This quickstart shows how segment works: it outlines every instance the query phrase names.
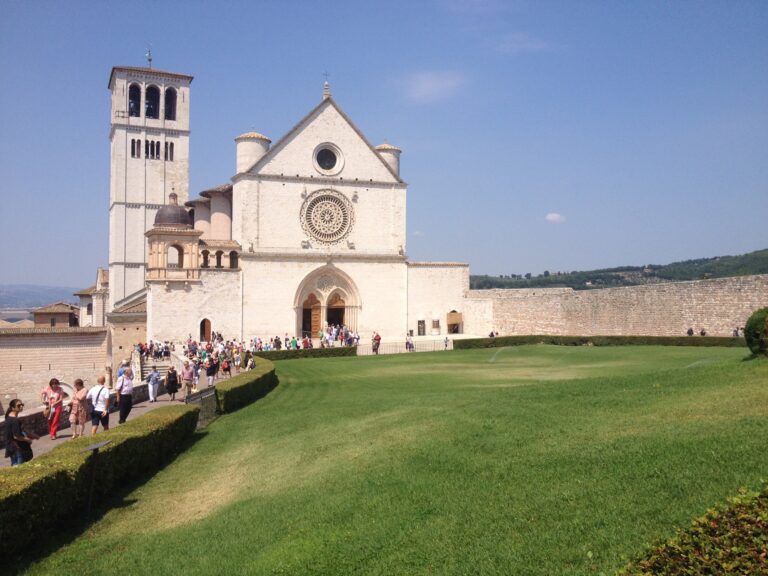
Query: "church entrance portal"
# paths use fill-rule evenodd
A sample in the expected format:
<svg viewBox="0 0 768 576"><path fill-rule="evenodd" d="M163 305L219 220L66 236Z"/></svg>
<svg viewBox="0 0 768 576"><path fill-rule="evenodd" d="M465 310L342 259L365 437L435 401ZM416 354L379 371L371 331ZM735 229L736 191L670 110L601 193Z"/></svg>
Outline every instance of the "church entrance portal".
<svg viewBox="0 0 768 576"><path fill-rule="evenodd" d="M211 337L211 322L207 319L203 319L200 323L200 341L210 342Z"/></svg>
<svg viewBox="0 0 768 576"><path fill-rule="evenodd" d="M318 333L326 328L328 324L347 326L352 332L358 330L358 320L361 308L358 290L348 275L333 265L329 264L315 270L306 276L298 287L294 301L296 316L296 333L317 338Z"/></svg>
<svg viewBox="0 0 768 576"><path fill-rule="evenodd" d="M301 332L302 336L315 337L322 328L321 323L321 304L315 294L310 294L303 303L302 308L302 327Z"/></svg>

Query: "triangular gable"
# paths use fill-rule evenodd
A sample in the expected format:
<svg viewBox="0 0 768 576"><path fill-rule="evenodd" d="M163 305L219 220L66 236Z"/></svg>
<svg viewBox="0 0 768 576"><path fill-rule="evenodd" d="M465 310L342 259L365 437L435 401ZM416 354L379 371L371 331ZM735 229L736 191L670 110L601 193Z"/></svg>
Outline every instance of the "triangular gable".
<svg viewBox="0 0 768 576"><path fill-rule="evenodd" d="M338 136L346 139L346 145L341 145L345 160L345 167L342 176L345 180L353 180L357 178L368 180L374 176L373 180L384 181L403 182L365 137L353 122L331 97L326 97L287 133L271 147L268 153L245 172L249 174L281 174L294 177L299 169L299 176L317 175L312 168L312 154L314 147L312 143L319 144L325 141L340 144L333 139ZM325 127L316 126L316 121L323 116L330 117L335 113L343 121L334 128L337 134L330 134ZM313 142L301 142L301 136L309 130L324 134L325 138L319 140L314 133L307 138ZM299 162L289 149L295 147L307 147L299 152ZM360 165L361 161L368 163L368 171ZM349 134L354 134L356 142L352 142ZM355 150L349 149L350 144Z"/></svg>

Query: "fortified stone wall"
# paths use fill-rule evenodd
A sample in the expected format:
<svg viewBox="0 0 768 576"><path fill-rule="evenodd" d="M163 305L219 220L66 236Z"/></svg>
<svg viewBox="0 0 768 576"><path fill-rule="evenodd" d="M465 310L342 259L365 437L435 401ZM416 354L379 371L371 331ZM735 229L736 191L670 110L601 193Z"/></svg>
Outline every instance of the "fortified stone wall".
<svg viewBox="0 0 768 576"><path fill-rule="evenodd" d="M506 335L544 334L561 335L645 335L682 336L690 326L697 332L703 327L711 336L730 336L735 327L743 327L750 314L756 309L768 305L768 275L751 276L582 291L568 289L474 290L468 292L468 300L487 300L493 304L492 325L486 332L492 329Z"/></svg>
<svg viewBox="0 0 768 576"><path fill-rule="evenodd" d="M40 403L39 392L53 377L70 384L77 378L87 379L89 384L94 383L97 377L104 374L107 356L108 332L106 328L43 329L42 328L0 330L0 398L6 407L8 399L19 397L32 408Z"/></svg>

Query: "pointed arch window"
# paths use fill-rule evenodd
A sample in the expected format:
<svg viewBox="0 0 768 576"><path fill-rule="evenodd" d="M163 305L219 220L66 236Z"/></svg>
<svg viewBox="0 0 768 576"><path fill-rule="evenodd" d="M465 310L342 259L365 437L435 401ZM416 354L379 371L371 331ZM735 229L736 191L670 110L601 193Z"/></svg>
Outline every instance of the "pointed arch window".
<svg viewBox="0 0 768 576"><path fill-rule="evenodd" d="M174 88L167 88L165 92L165 120L176 120L176 113L177 93Z"/></svg>
<svg viewBox="0 0 768 576"><path fill-rule="evenodd" d="M145 98L145 117L155 119L159 118L160 104L160 89L156 86L152 85L146 89Z"/></svg>
<svg viewBox="0 0 768 576"><path fill-rule="evenodd" d="M141 89L139 85L134 83L130 85L129 90L128 111L130 117L139 117L141 108Z"/></svg>

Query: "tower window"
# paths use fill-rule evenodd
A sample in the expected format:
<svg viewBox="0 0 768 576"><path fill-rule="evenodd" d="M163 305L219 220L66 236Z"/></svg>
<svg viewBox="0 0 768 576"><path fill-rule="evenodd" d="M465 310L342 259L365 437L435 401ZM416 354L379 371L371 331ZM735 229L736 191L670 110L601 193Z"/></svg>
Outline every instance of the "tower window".
<svg viewBox="0 0 768 576"><path fill-rule="evenodd" d="M174 144L171 142L167 142L166 140L165 144L164 159L167 161L173 161Z"/></svg>
<svg viewBox="0 0 768 576"><path fill-rule="evenodd" d="M215 255L216 259L216 268L222 268L223 251L217 251Z"/></svg>
<svg viewBox="0 0 768 576"><path fill-rule="evenodd" d="M139 84L131 84L129 88L129 92L128 111L130 117L140 117L141 101L141 90Z"/></svg>
<svg viewBox="0 0 768 576"><path fill-rule="evenodd" d="M160 89L156 86L150 86L146 89L145 98L145 116L148 118L152 118L156 119L159 118L160 100Z"/></svg>
<svg viewBox="0 0 768 576"><path fill-rule="evenodd" d="M145 155L144 153L145 158L150 158L150 142L147 140L145 140Z"/></svg>
<svg viewBox="0 0 768 576"><path fill-rule="evenodd" d="M174 161L174 144L172 141L170 144L170 153L169 157L170 161Z"/></svg>
<svg viewBox="0 0 768 576"><path fill-rule="evenodd" d="M229 255L230 265L230 269L234 269L238 268L238 255L236 251L231 251Z"/></svg>
<svg viewBox="0 0 768 576"><path fill-rule="evenodd" d="M160 149L161 151L160 143L161 142L157 141L155 143L155 157L156 159L160 159L161 158Z"/></svg>
<svg viewBox="0 0 768 576"><path fill-rule="evenodd" d="M174 88L167 88L165 92L165 120L176 120L176 111L177 93Z"/></svg>

